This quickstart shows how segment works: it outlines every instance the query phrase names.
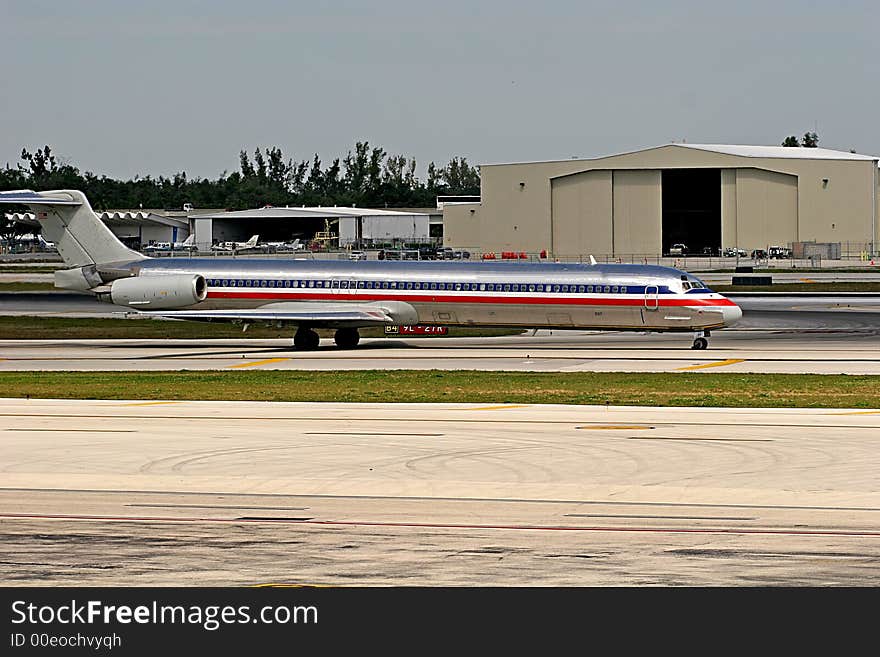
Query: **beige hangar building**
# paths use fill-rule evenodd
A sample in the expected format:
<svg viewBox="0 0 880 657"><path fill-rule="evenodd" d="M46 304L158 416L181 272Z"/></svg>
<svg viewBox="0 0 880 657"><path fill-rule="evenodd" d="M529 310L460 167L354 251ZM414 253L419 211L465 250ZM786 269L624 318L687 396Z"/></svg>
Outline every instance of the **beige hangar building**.
<svg viewBox="0 0 880 657"><path fill-rule="evenodd" d="M818 148L675 143L633 152L592 159L481 165L481 202L444 206L444 244L486 252L547 250L552 257L607 256L630 258L666 254L673 243L685 243L692 254L732 247L750 250L807 241L841 243L844 255L876 250L878 231L878 157Z"/></svg>

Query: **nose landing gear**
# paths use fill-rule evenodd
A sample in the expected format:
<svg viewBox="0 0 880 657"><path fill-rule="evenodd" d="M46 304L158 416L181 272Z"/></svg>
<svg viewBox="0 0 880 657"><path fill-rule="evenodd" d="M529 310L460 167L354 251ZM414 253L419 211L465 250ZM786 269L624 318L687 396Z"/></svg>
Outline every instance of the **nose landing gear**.
<svg viewBox="0 0 880 657"><path fill-rule="evenodd" d="M709 331L696 331L694 336L694 340L691 348L697 350L705 350L708 346L708 342L707 338L711 336Z"/></svg>

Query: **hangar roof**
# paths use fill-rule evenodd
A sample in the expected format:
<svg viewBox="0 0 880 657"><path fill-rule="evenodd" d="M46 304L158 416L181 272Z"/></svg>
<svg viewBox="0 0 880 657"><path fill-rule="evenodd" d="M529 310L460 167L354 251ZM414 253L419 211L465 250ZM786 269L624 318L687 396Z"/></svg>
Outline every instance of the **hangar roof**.
<svg viewBox="0 0 880 657"><path fill-rule="evenodd" d="M147 211L106 211L97 213L100 219L105 223L109 225L122 224L146 225L155 224L181 228L188 228L189 224L185 217L183 218L167 217Z"/></svg>
<svg viewBox="0 0 880 657"><path fill-rule="evenodd" d="M325 218L357 217L372 216L410 216L421 213L350 207L334 207L272 207L226 212L220 212L208 214L190 215L190 219L270 219Z"/></svg>
<svg viewBox="0 0 880 657"><path fill-rule="evenodd" d="M188 228L188 222L184 219L167 217L146 211L105 211L97 213L98 217L106 224L110 225L125 224L145 225L158 224L173 227ZM7 213L5 216L8 220L33 225L39 224L34 213Z"/></svg>
<svg viewBox="0 0 880 657"><path fill-rule="evenodd" d="M630 155L666 147L677 147L743 157L766 158L813 159L868 161L880 161L880 156L861 154L822 148L813 148L751 145L713 144L671 143L637 150L585 158L575 157L565 160L546 160L484 164L479 166L496 166L538 164L545 163L579 161L590 161L625 155Z"/></svg>
<svg viewBox="0 0 880 657"><path fill-rule="evenodd" d="M681 143L672 145L682 147L744 157L773 158L819 159L858 160L865 161L878 160L878 156L871 156L854 153L821 148L770 146L706 144L699 144Z"/></svg>

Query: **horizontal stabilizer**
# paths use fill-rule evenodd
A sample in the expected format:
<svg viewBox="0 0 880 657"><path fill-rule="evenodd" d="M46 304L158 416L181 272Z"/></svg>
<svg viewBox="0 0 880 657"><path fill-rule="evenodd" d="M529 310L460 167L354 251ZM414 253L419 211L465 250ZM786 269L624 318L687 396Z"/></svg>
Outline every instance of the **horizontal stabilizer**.
<svg viewBox="0 0 880 657"><path fill-rule="evenodd" d="M75 199L71 196L64 193L41 193L28 190L17 190L19 191L0 192L0 203L7 204L13 204L66 205L75 206L83 204L80 200Z"/></svg>

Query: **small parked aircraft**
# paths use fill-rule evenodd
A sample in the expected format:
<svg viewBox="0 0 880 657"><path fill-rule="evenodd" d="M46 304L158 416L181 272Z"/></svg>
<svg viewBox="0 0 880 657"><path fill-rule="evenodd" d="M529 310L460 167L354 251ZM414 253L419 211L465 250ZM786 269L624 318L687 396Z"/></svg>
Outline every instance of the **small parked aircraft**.
<svg viewBox="0 0 880 657"><path fill-rule="evenodd" d="M259 239L259 235L253 235L250 239L245 242L230 241L222 242L212 247L213 251L235 252L244 250L257 248Z"/></svg>
<svg viewBox="0 0 880 657"><path fill-rule="evenodd" d="M304 246L298 238L292 241L275 241L265 242L262 246L264 245L277 252L290 251L296 251L304 249Z"/></svg>

